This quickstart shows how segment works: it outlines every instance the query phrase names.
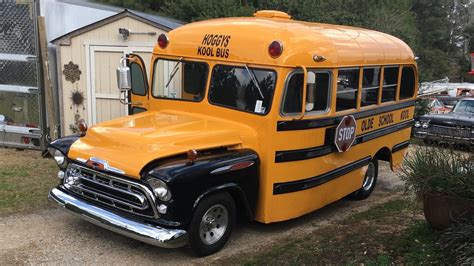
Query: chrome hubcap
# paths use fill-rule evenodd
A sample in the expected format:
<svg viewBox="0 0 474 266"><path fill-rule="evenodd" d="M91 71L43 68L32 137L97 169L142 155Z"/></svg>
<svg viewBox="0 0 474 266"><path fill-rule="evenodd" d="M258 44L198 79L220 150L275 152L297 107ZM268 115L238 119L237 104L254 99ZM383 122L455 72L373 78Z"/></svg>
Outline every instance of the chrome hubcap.
<svg viewBox="0 0 474 266"><path fill-rule="evenodd" d="M366 175L363 182L363 189L366 191L370 190L374 183L376 173L375 164L372 162L370 162L367 170Z"/></svg>
<svg viewBox="0 0 474 266"><path fill-rule="evenodd" d="M207 245L211 245L215 243L220 240L226 231L228 224L228 214L227 210L224 206L220 204L216 204L209 208L203 216L200 225L200 237L202 242Z"/></svg>

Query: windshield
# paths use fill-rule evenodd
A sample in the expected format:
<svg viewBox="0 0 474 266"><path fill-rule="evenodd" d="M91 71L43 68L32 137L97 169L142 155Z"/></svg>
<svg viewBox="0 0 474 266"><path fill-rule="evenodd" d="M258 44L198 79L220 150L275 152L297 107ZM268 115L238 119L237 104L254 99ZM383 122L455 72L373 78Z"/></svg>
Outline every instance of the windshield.
<svg viewBox="0 0 474 266"><path fill-rule="evenodd" d="M154 68L152 90L152 95L158 98L175 99L193 101L201 101L204 96L208 73L208 64L200 62L184 61L181 59L176 60L157 59L154 64Z"/></svg>
<svg viewBox="0 0 474 266"><path fill-rule="evenodd" d="M216 65L213 70L211 80L209 95L209 101L214 104L253 113L262 114L268 113L273 96L276 78L276 73L271 70L252 68L246 66L242 67L223 65Z"/></svg>
<svg viewBox="0 0 474 266"><path fill-rule="evenodd" d="M458 103L455 107L453 111L453 112L458 113L474 113L474 100L462 100L458 102Z"/></svg>

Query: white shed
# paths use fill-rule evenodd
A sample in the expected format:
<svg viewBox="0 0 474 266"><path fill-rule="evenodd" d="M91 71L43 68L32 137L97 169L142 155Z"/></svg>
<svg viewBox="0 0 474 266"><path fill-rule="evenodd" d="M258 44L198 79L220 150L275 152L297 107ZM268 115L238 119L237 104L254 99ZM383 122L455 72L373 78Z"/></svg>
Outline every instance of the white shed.
<svg viewBox="0 0 474 266"><path fill-rule="evenodd" d="M159 34L170 31L182 24L171 19L128 10L124 11L68 33L51 41L57 48L58 90L61 131L62 136L69 135L77 131L77 122L83 119L90 125L122 116L127 115L127 107L119 102L120 95L117 85L115 72L121 57L129 53L139 54L147 64L151 59L151 54Z"/></svg>

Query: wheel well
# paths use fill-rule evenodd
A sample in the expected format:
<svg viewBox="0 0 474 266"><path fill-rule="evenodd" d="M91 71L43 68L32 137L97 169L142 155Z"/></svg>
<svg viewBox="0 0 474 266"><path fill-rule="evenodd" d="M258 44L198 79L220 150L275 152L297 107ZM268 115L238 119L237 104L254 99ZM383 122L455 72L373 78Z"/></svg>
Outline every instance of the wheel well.
<svg viewBox="0 0 474 266"><path fill-rule="evenodd" d="M251 208L249 205L248 201L247 201L243 192L239 187L234 186L230 186L228 187L220 188L216 188L203 194L201 198L195 204L194 208L197 207L197 206L202 199L211 195L221 193L227 193L233 198L236 208L236 213L237 217L242 216L240 217L245 217L249 219L252 219L253 215Z"/></svg>
<svg viewBox="0 0 474 266"><path fill-rule="evenodd" d="M380 160L390 162L391 160L391 150L386 147L384 147L380 149L374 156L377 160Z"/></svg>

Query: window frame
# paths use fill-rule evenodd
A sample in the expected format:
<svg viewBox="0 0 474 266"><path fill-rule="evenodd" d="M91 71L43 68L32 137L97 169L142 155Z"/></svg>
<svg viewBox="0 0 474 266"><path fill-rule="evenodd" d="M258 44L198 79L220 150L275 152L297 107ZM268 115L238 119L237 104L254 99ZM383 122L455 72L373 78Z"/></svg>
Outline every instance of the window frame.
<svg viewBox="0 0 474 266"><path fill-rule="evenodd" d="M331 110L333 90L333 69L327 68L322 69L316 68L308 68L307 70L308 72L323 73L329 73L329 80L328 91L329 89L327 100L328 105L326 109L322 111L313 111L309 112L305 111L304 115L312 116L317 115L328 114ZM288 87L289 82L295 74L304 74L304 71L301 69L295 69L289 73L286 78L284 84L284 90L281 98L279 112L281 117L288 117L299 116L301 115L301 111L297 113L284 113L284 105L287 93ZM305 90L306 88L306 82L305 84Z"/></svg>
<svg viewBox="0 0 474 266"><path fill-rule="evenodd" d="M268 107L265 111L265 113L258 113L250 111L240 109L225 105L216 103L211 101L210 96L210 92L212 81L212 75L214 70L216 66L229 66L237 68L245 69L245 66L241 64L230 64L219 62L213 65L208 78L207 101L210 105L238 111L256 115L263 116L268 115L271 111L276 90L277 90L278 76L278 71L275 69L264 67L249 65L246 66L250 69L254 69L272 72L274 73L275 77L274 89Z"/></svg>
<svg viewBox="0 0 474 266"><path fill-rule="evenodd" d="M185 101L183 102L199 103L203 101L206 97L207 91L209 86L210 76L210 71L209 73L210 68L208 62L201 60L193 60L195 59L190 60L186 58L182 58L182 62L194 62L201 63L205 64L208 72L207 73L206 79L203 92L203 97L198 101L186 99L178 98L173 98L161 97L155 96L153 92L155 81L155 73L156 64L160 59L163 60L173 61L178 62L180 58L174 58L158 57L154 60L153 65L152 80L150 90L150 95L155 99L164 100Z"/></svg>
<svg viewBox="0 0 474 266"><path fill-rule="evenodd" d="M362 109L380 105L379 96L380 94L381 96L382 86L381 87L382 78L383 66L379 65L371 65L369 66L361 66L361 71L360 76L361 74L360 87L360 93L358 102L358 106ZM364 70L367 69L376 69L378 68L380 70L377 91L376 103L368 105L362 105L362 92L365 90L363 89L368 90L376 88L374 87L370 87L364 88L363 85Z"/></svg>
<svg viewBox="0 0 474 266"><path fill-rule="evenodd" d="M144 94L135 93L133 90L133 88L130 89L130 93L134 95L141 96L147 96L148 92L147 83L146 70L141 67L139 63L135 62L130 62L129 66L130 70L130 77L131 85L133 85L133 76L131 73L133 64L137 65L137 66L140 70L140 72L142 72L143 83L144 89ZM143 65L143 62L142 63Z"/></svg>
<svg viewBox="0 0 474 266"><path fill-rule="evenodd" d="M380 81L380 93L378 103L380 104L384 104L392 102L397 102L398 100L399 89L400 83L400 79L401 75L400 71L403 65L392 64L390 65L383 65L382 71L383 75L380 77L382 77ZM383 84L385 77L385 69L388 68L398 68L397 75L397 83L395 84L383 85ZM395 92L394 96L395 96L393 100L386 101L382 101L383 99L383 91L384 87L392 87L395 86Z"/></svg>
<svg viewBox="0 0 474 266"><path fill-rule="evenodd" d="M398 101L402 101L412 99L416 96L416 90L418 82L418 74L417 70L414 65L406 64L408 65L400 65L399 76L399 85L398 92L396 96ZM412 96L405 98L400 98L401 92L401 87L403 71L404 68L411 68L413 71L414 83L413 92Z"/></svg>
<svg viewBox="0 0 474 266"><path fill-rule="evenodd" d="M356 111L361 107L360 102L361 90L362 85L361 80L361 75L364 73L361 71L363 67L361 66L354 66L352 67L346 67L336 68L337 72L337 77L338 79L340 70L358 70L359 72L357 76L358 76L358 82L357 89L348 91L344 91L346 92L350 92L355 91L356 93L356 106L353 108L337 111L337 97L338 91L337 86L337 82L336 80L336 85L334 89L335 91L335 103L334 101L335 107L335 113L342 113L352 111L352 112Z"/></svg>

